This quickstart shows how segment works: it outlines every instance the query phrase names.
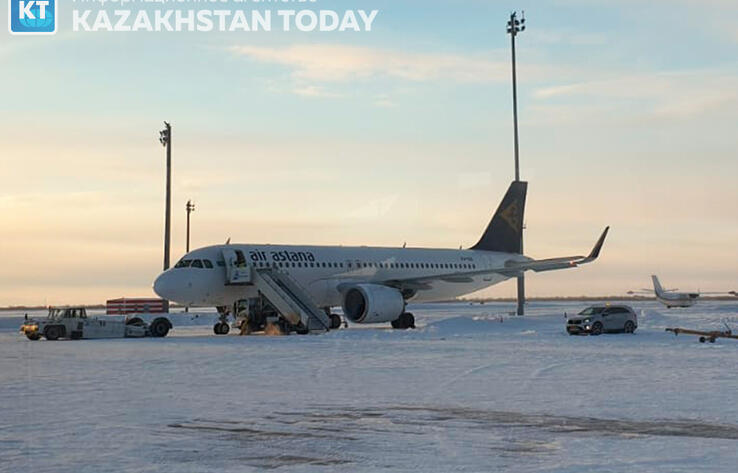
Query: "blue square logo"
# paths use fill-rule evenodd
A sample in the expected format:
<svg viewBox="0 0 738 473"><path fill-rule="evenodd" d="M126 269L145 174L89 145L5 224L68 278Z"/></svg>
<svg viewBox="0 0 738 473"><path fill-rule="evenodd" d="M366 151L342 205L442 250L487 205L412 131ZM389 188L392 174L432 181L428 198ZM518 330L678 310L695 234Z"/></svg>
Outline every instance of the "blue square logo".
<svg viewBox="0 0 738 473"><path fill-rule="evenodd" d="M56 0L9 0L9 30L11 34L28 35L48 35L56 33L58 16Z"/></svg>

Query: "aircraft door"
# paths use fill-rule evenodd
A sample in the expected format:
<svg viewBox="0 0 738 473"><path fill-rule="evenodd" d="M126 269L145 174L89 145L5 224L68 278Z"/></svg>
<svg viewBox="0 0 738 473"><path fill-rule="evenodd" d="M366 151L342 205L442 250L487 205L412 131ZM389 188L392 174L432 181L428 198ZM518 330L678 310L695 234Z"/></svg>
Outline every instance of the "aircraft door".
<svg viewBox="0 0 738 473"><path fill-rule="evenodd" d="M226 279L226 284L247 284L251 282L251 268L247 263L246 258L241 250L225 248L221 251L225 261Z"/></svg>

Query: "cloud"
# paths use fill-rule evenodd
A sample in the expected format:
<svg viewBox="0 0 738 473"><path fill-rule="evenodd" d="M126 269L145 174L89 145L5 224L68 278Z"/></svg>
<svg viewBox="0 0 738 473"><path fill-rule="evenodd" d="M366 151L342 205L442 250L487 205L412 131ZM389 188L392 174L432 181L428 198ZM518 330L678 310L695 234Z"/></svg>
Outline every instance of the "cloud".
<svg viewBox="0 0 738 473"><path fill-rule="evenodd" d="M606 79L566 84L536 89L533 93L534 98L542 100L570 97L622 100L637 100L642 101L641 109L660 119L667 118L681 119L694 117L710 112L721 110L735 110L738 96L735 86L738 81L738 73L718 70L685 71L644 74L632 74L616 75Z"/></svg>
<svg viewBox="0 0 738 473"><path fill-rule="evenodd" d="M578 46L590 46L607 44L609 38L603 33L585 32L581 32L569 30L555 30L545 29L535 30L535 29L525 33L531 44L541 44L552 45L564 44Z"/></svg>
<svg viewBox="0 0 738 473"><path fill-rule="evenodd" d="M449 80L466 83L472 83L509 80L509 64L505 61L494 61L482 55L475 56L447 54L413 53L355 46L314 44L303 44L278 48L254 46L236 46L229 48L233 53L258 62L281 65L293 69L294 78L307 81L336 82L383 77L412 81Z"/></svg>
<svg viewBox="0 0 738 473"><path fill-rule="evenodd" d="M382 108L394 108L398 105L391 99L391 97L385 94L381 94L376 96L374 100L374 106Z"/></svg>
<svg viewBox="0 0 738 473"><path fill-rule="evenodd" d="M339 98L343 96L338 93L328 91L323 87L312 85L307 85L305 86L297 86L292 89L292 93L299 96L315 98Z"/></svg>
<svg viewBox="0 0 738 473"><path fill-rule="evenodd" d="M393 209L399 198L397 194L383 196L372 200L371 200L349 212L348 217L361 220L380 220L385 217Z"/></svg>

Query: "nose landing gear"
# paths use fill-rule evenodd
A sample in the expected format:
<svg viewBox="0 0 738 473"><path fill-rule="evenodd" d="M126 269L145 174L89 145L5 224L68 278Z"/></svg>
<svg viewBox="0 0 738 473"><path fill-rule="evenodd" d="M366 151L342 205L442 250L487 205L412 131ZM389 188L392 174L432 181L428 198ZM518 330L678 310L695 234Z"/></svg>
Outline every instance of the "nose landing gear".
<svg viewBox="0 0 738 473"><path fill-rule="evenodd" d="M230 326L228 322L228 318L229 312L227 307L218 307L219 319L214 325L213 330L216 335L227 335L230 330Z"/></svg>
<svg viewBox="0 0 738 473"><path fill-rule="evenodd" d="M214 326L214 333L217 335L226 335L229 333L230 329L230 325L226 322L222 322L218 321Z"/></svg>

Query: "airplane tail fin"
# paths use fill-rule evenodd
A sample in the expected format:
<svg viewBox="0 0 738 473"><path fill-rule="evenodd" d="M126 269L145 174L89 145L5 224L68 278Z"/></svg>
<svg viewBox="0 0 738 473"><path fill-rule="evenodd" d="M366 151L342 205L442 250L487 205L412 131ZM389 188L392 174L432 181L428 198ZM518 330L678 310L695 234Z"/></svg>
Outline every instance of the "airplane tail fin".
<svg viewBox="0 0 738 473"><path fill-rule="evenodd" d="M510 186L502 201L484 233L478 243L470 249L477 250L492 251L521 254L521 238L523 227L525 206L527 191L527 182L513 181Z"/></svg>
<svg viewBox="0 0 738 473"><path fill-rule="evenodd" d="M655 275L651 275L653 283L654 291L657 296L660 296L664 291L657 276Z"/></svg>

